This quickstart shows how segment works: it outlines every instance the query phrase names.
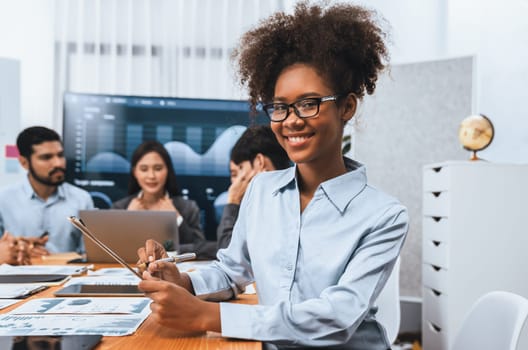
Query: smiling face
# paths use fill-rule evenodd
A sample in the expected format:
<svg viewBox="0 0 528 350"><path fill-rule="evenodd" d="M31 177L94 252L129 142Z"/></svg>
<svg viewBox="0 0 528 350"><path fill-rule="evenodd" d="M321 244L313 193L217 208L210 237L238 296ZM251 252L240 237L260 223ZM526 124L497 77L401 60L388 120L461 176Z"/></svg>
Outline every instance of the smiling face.
<svg viewBox="0 0 528 350"><path fill-rule="evenodd" d="M339 164L343 164L341 149L343 132L345 123L352 117L355 111L355 98L348 96L340 98L345 101L339 104L334 101L321 102L318 114L312 118L299 118L292 110L283 122L271 122L271 126L279 142L293 162L297 163L300 169L306 166L321 170ZM275 85L274 98L273 102L281 102L289 104L302 98L315 97L322 97L337 94L312 67L305 64L295 64L286 68L279 76Z"/></svg>
<svg viewBox="0 0 528 350"><path fill-rule="evenodd" d="M158 196L162 196L165 192L165 188L168 172L167 166L160 155L156 152L149 152L144 155L137 163L134 169L134 175L144 194Z"/></svg>

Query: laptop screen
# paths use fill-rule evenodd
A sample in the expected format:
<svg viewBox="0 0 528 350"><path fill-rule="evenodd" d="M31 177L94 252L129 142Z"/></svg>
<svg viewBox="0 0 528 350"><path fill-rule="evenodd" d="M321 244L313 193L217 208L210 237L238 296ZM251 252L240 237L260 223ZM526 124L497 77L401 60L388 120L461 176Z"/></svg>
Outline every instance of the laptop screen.
<svg viewBox="0 0 528 350"><path fill-rule="evenodd" d="M116 253L127 262L134 263L138 261L137 249L145 245L146 240L153 239L163 244L167 251L178 251L179 245L179 236L175 213L170 211L141 211L119 210L83 210L78 214L81 219L96 237ZM87 258L88 262L114 262L114 259L92 241L83 236Z"/></svg>

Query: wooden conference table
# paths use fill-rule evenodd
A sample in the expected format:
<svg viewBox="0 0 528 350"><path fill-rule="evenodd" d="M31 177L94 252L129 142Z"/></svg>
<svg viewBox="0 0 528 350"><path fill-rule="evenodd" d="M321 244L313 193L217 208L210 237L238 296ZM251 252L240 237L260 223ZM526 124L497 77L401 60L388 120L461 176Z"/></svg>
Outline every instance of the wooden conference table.
<svg viewBox="0 0 528 350"><path fill-rule="evenodd" d="M204 332L193 333L176 331L162 326L157 323L149 316L138 329L134 334L127 336L117 336L115 337L105 336L94 350L145 349L160 349L175 350L179 349L252 350L262 349L261 343L257 341L250 341L227 338L222 337L220 333L212 332ZM59 264L64 263L72 257L66 254L61 255L56 258L37 259L33 264ZM53 286L25 300L40 298L53 297L53 292L63 287L61 286ZM254 304L258 303L256 295L245 295L239 295L239 299L231 301L235 303ZM95 264L95 269L120 266L116 264ZM20 302L7 308L0 310L0 314L6 313L19 306Z"/></svg>

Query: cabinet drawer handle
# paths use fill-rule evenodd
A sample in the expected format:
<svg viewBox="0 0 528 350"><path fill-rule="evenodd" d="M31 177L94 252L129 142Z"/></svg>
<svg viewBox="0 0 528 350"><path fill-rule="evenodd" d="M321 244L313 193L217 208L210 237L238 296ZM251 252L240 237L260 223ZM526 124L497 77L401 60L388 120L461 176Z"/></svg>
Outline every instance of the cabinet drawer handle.
<svg viewBox="0 0 528 350"><path fill-rule="evenodd" d="M442 167L435 167L431 169L433 170L433 171L438 173L439 172L442 170Z"/></svg>
<svg viewBox="0 0 528 350"><path fill-rule="evenodd" d="M442 328L437 326L438 325L432 324L434 323L429 322L430 328L434 331L438 333L439 332L441 332Z"/></svg>
<svg viewBox="0 0 528 350"><path fill-rule="evenodd" d="M439 192L432 192L432 193L435 197L439 197L441 194L441 192L437 191Z"/></svg>
<svg viewBox="0 0 528 350"><path fill-rule="evenodd" d="M441 267L435 265L431 265L432 268L436 271L440 271Z"/></svg>
<svg viewBox="0 0 528 350"><path fill-rule="evenodd" d="M431 289L431 290L434 294L434 295L438 297L439 296L442 294L441 292L435 289Z"/></svg>
<svg viewBox="0 0 528 350"><path fill-rule="evenodd" d="M442 242L438 241L433 240L432 242L435 246L439 246L441 243Z"/></svg>
<svg viewBox="0 0 528 350"><path fill-rule="evenodd" d="M442 217L436 216L432 216L432 219L436 222L440 222L438 221L442 220Z"/></svg>

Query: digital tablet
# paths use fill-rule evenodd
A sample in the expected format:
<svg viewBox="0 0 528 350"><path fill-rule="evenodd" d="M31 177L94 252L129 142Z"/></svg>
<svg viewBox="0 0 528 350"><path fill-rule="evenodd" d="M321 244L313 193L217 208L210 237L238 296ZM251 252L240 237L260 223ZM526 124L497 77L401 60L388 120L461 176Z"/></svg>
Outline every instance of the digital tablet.
<svg viewBox="0 0 528 350"><path fill-rule="evenodd" d="M21 350L44 349L76 350L91 350L98 344L102 336L100 335L72 335L56 336L34 335L32 336L0 336L0 348L7 350Z"/></svg>
<svg viewBox="0 0 528 350"><path fill-rule="evenodd" d="M128 297L139 296L144 297L144 293L139 290L136 285L73 285L67 286L55 292L54 295L60 297L86 297L95 296L93 297L101 296L112 297L110 296L123 297Z"/></svg>

